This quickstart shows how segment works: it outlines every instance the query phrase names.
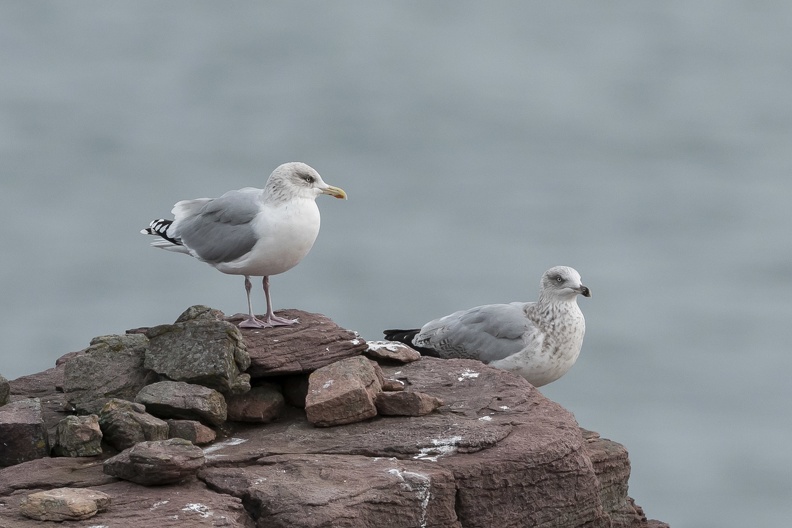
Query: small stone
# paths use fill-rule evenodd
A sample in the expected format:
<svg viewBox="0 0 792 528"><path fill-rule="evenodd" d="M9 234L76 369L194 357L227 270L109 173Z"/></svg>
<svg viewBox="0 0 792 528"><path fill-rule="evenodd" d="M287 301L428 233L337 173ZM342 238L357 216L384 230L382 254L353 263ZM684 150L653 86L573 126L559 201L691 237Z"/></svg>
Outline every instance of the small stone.
<svg viewBox="0 0 792 528"><path fill-rule="evenodd" d="M413 416L422 416L431 413L445 403L440 399L425 393L414 391L402 391L400 392L383 392L378 395L375 402L377 410L380 415Z"/></svg>
<svg viewBox="0 0 792 528"><path fill-rule="evenodd" d="M40 398L31 398L14 401L0 408L0 436L2 448L0 452L0 467L10 466L49 455L49 442L47 429L43 418Z"/></svg>
<svg viewBox="0 0 792 528"><path fill-rule="evenodd" d="M384 391L389 392L402 391L405 389L405 385L402 381L394 379L385 379L382 387Z"/></svg>
<svg viewBox="0 0 792 528"><path fill-rule="evenodd" d="M165 418L197 419L210 425L218 426L225 422L227 417L227 406L223 395L213 389L204 386L174 381L162 381L144 387L135 398L136 402L144 404L149 412L158 416Z"/></svg>
<svg viewBox="0 0 792 528"><path fill-rule="evenodd" d="M213 442L216 438L216 432L212 429L204 425L197 421L191 420L185 420L169 419L167 422L169 426L169 438L180 438L188 440L196 445L204 445Z"/></svg>
<svg viewBox="0 0 792 528"><path fill-rule="evenodd" d="M116 399L110 399L99 413L99 424L105 441L117 449L122 450L131 447L137 443L148 440L164 440L168 438L168 426L166 422L152 415L145 412L145 406L124 400Z"/></svg>
<svg viewBox="0 0 792 528"><path fill-rule="evenodd" d="M377 412L373 400L381 390L381 384L372 363L364 357L358 356L339 361L314 371L309 378L309 388L306 400L306 414L309 422L317 426L325 427L358 422L375 416Z"/></svg>
<svg viewBox="0 0 792 528"><path fill-rule="evenodd" d="M56 431L56 441L53 451L56 456L83 457L102 455L101 441L103 436L97 415L92 414L87 416L68 416L58 423Z"/></svg>
<svg viewBox="0 0 792 528"><path fill-rule="evenodd" d="M60 488L30 494L20 502L20 513L32 519L42 521L54 521L83 520L92 517L98 512L106 510L110 504L111 500L109 496L102 492L85 488Z"/></svg>
<svg viewBox="0 0 792 528"><path fill-rule="evenodd" d="M364 354L373 359L378 360L390 361L400 363L410 363L421 359L420 353L407 345L396 341L367 341L368 347Z"/></svg>
<svg viewBox="0 0 792 528"><path fill-rule="evenodd" d="M162 485L181 481L196 474L199 469L205 464L205 457L202 449L194 445L190 441L179 438L173 438L168 440L139 443L104 462L103 470L105 474L147 486L156 485Z"/></svg>
<svg viewBox="0 0 792 528"><path fill-rule="evenodd" d="M283 395L274 384L266 383L259 386L253 387L248 393L237 395L230 395L226 398L228 413L227 417L228 421L267 423L277 418L284 409L285 404Z"/></svg>

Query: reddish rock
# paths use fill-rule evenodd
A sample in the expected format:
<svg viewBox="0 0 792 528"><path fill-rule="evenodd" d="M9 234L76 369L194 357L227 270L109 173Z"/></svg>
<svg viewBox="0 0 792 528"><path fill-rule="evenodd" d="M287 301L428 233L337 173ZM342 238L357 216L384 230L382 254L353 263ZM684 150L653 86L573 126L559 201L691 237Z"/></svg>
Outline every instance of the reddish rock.
<svg viewBox="0 0 792 528"><path fill-rule="evenodd" d="M428 394L416 391L402 391L400 392L383 392L378 394L375 402L378 414L392 416L422 416L430 413L443 405L443 401L435 397Z"/></svg>
<svg viewBox="0 0 792 528"><path fill-rule="evenodd" d="M307 373L344 358L357 356L367 349L366 342L354 332L341 328L324 315L296 310L277 311L279 316L300 320L296 325L261 329L240 329L252 363L247 371L253 378L269 376Z"/></svg>
<svg viewBox="0 0 792 528"><path fill-rule="evenodd" d="M403 343L392 341L367 341L368 347L364 354L372 359L400 363L408 363L420 360L421 356L419 352Z"/></svg>
<svg viewBox="0 0 792 528"><path fill-rule="evenodd" d="M283 396L277 386L273 384L266 383L252 388L249 392L239 395L230 395L226 397L228 412L227 420L232 421L266 423L275 419L283 412L285 404Z"/></svg>
<svg viewBox="0 0 792 528"><path fill-rule="evenodd" d="M181 481L195 474L205 464L205 458L202 450L187 440L175 438L162 441L142 442L105 461L103 469L106 474L146 486L167 484Z"/></svg>
<svg viewBox="0 0 792 528"><path fill-rule="evenodd" d="M41 401L37 398L17 400L0 407L0 437L2 444L0 451L0 467L6 467L49 455L49 447L48 432L42 414Z"/></svg>
<svg viewBox="0 0 792 528"><path fill-rule="evenodd" d="M214 430L204 425L197 421L191 420L184 420L170 419L166 421L169 427L169 438L180 438L188 440L196 445L202 445L212 443L216 438L216 434Z"/></svg>
<svg viewBox="0 0 792 528"><path fill-rule="evenodd" d="M356 456L318 455L286 455L268 457L247 468L214 468L202 470L199 476L210 488L241 498L259 525L275 528L314 527L325 526L411 528L422 526L460 528L454 509L455 488L453 474L434 464L385 458L378 459Z"/></svg>
<svg viewBox="0 0 792 528"><path fill-rule="evenodd" d="M380 380L374 367L368 359L359 356L342 360L314 371L309 378L309 388L306 400L305 410L308 419L312 424L323 427L352 423L370 418L376 415L374 400L381 389Z"/></svg>

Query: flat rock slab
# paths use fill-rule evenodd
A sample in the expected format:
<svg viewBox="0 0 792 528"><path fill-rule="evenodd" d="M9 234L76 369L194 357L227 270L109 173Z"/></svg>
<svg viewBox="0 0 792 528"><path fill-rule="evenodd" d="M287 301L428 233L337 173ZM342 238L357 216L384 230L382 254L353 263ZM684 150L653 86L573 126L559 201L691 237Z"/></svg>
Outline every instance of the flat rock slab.
<svg viewBox="0 0 792 528"><path fill-rule="evenodd" d="M0 467L9 466L49 455L49 444L47 428L43 419L41 401L37 398L32 398L14 401L0 407L0 437L2 441L2 449L0 449Z"/></svg>
<svg viewBox="0 0 792 528"><path fill-rule="evenodd" d="M111 500L107 494L95 490L83 488L58 488L28 495L20 504L19 511L25 516L38 521L55 521L82 520L90 518L109 507Z"/></svg>
<svg viewBox="0 0 792 528"><path fill-rule="evenodd" d="M145 486L160 485L179 482L195 474L205 464L205 458L202 450L187 440L175 438L163 441L142 442L105 461L103 470L107 474Z"/></svg>
<svg viewBox="0 0 792 528"><path fill-rule="evenodd" d="M254 528L255 524L238 498L208 490L202 482L194 480L175 486L146 487L129 482L112 479L110 483L91 487L96 491L104 492L112 501L110 508L87 521L70 522L63 525L85 528L94 527L122 528L126 527L143 528L177 528L192 527ZM2 498L6 507L0 507L0 525L4 528L40 528L43 523L24 517L19 511L19 505L25 495L18 494Z"/></svg>
<svg viewBox="0 0 792 528"><path fill-rule="evenodd" d="M241 498L259 525L275 528L342 526L353 527L384 526L386 521L389 528L410 528L422 526L460 528L454 509L455 486L452 473L434 464L393 459L329 455L287 455L267 457L259 460L256 465L245 468L209 468L198 474L211 488Z"/></svg>
<svg viewBox="0 0 792 528"><path fill-rule="evenodd" d="M104 474L102 470L102 462L94 458L83 458L59 457L57 458L43 458L9 467L0 470L0 497L4 497L21 490L28 490L47 489L61 487L94 487L109 483L116 480L112 477ZM4 526L1 521L0 526Z"/></svg>
<svg viewBox="0 0 792 528"><path fill-rule="evenodd" d="M135 397L135 401L144 405L149 413L164 418L196 419L211 425L220 425L224 423L227 417L227 404L222 394L215 390L204 386L172 381L162 381L144 387Z"/></svg>
<svg viewBox="0 0 792 528"><path fill-rule="evenodd" d="M296 325L261 329L240 329L250 357L251 365L247 372L254 378L281 375L307 373L344 358L359 355L368 348L366 342L354 332L341 328L325 315L295 310L277 311L278 316L300 320Z"/></svg>

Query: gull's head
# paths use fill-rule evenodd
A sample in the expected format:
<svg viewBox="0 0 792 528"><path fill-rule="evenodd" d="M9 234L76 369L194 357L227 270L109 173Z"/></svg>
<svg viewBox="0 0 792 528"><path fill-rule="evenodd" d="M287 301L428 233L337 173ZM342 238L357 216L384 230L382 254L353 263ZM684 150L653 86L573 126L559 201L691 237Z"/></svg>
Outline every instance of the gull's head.
<svg viewBox="0 0 792 528"><path fill-rule="evenodd" d="M346 199L347 195L343 189L326 184L316 170L303 162L289 162L281 165L275 169L268 179L266 187L270 195L278 195L288 198L299 197L303 198L314 199L321 194L326 194L341 199Z"/></svg>
<svg viewBox="0 0 792 528"><path fill-rule="evenodd" d="M582 284L580 275L575 269L565 266L557 266L547 270L543 275L540 284L541 291L540 296L561 300L572 300L578 295L582 295L585 297L590 297L591 293L590 289Z"/></svg>

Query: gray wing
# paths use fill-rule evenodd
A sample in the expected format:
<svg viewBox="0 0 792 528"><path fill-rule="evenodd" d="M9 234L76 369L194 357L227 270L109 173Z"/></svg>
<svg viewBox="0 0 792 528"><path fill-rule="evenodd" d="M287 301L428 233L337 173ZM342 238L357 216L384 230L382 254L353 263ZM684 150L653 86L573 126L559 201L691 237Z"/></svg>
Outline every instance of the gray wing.
<svg viewBox="0 0 792 528"><path fill-rule="evenodd" d="M185 245L199 258L210 263L216 263L233 261L249 252L256 243L257 237L252 225L252 221L260 211L259 194L247 189L236 191L231 191L218 198L207 201L196 211L190 211L189 216L179 220L177 234Z"/></svg>
<svg viewBox="0 0 792 528"><path fill-rule="evenodd" d="M518 352L525 347L524 334L533 333L536 329L531 321L525 315L524 308L532 303L511 303L479 306L465 311L461 311L430 322L423 326L420 333L413 340L414 344L435 350L441 358L462 358L477 359L485 363L502 359Z"/></svg>

